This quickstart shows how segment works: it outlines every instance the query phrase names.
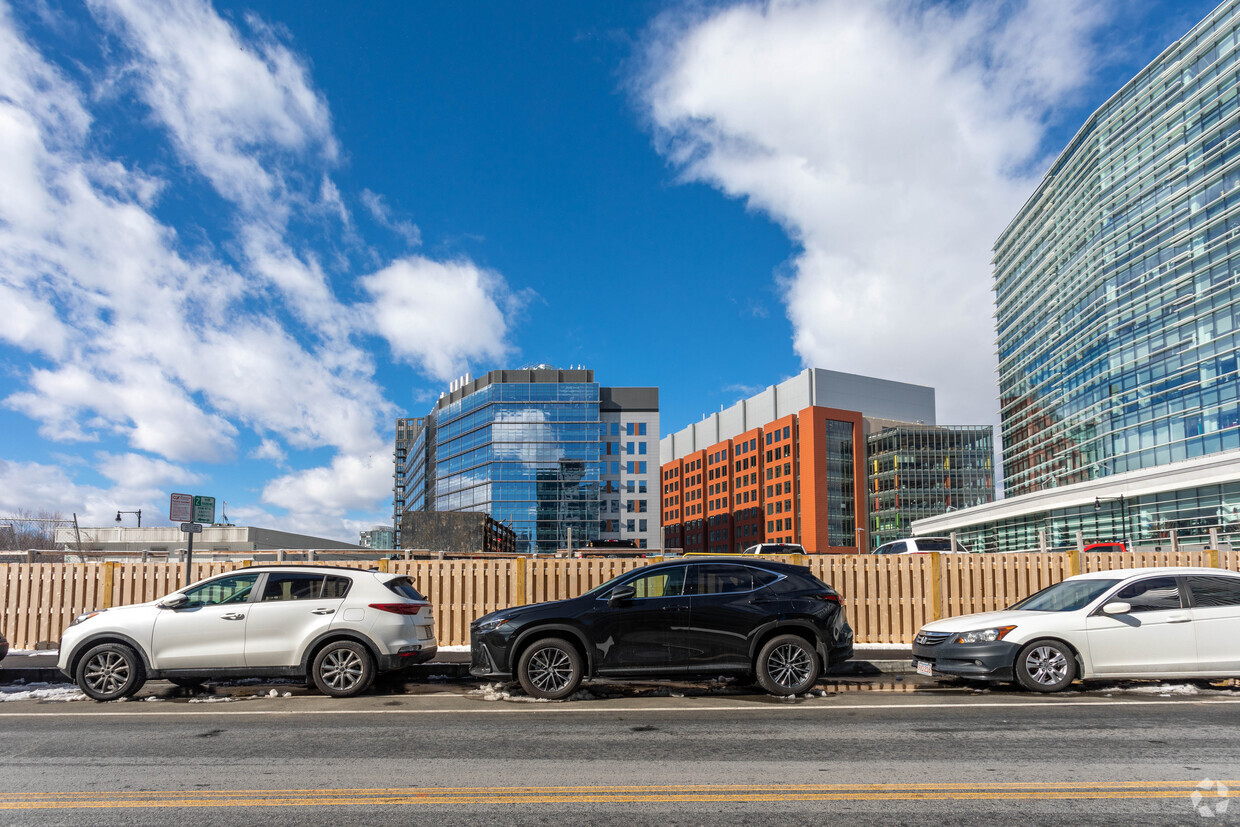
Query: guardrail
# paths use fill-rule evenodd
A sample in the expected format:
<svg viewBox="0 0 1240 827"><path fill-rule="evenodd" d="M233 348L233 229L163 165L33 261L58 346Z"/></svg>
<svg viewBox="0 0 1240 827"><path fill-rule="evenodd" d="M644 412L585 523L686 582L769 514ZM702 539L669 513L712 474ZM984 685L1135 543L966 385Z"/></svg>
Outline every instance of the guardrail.
<svg viewBox="0 0 1240 827"><path fill-rule="evenodd" d="M1083 553L864 555L792 555L783 559L807 565L816 575L839 591L858 643L909 643L921 625L934 619L1002 608L1078 572L1146 566L1193 565L1240 570L1240 551L1209 550L1188 552ZM562 559L515 557L494 559L339 561L333 565L378 569L410 576L433 605L440 645L468 645L468 623L485 613L505 607L577 596L621 573L657 561L652 559L612 558ZM53 648L72 619L85 611L154 600L185 585L183 563L13 563L0 565L0 627L14 649ZM215 562L193 564L192 582L250 564Z"/></svg>

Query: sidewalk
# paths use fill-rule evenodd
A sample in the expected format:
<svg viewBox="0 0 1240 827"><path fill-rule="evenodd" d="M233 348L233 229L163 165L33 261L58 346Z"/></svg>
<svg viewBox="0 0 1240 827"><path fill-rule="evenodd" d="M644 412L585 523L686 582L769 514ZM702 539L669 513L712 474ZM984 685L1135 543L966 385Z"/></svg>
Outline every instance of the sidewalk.
<svg viewBox="0 0 1240 827"><path fill-rule="evenodd" d="M855 650L853 659L828 670L826 674L833 677L866 676L885 674L900 674L913 672L910 649L872 648L858 645ZM44 653L12 652L0 662L0 685L22 683L63 683L69 681L56 667L58 653ZM470 656L467 651L449 651L440 653L433 662L407 668L405 675L411 681L426 680L432 676L461 679L468 678Z"/></svg>

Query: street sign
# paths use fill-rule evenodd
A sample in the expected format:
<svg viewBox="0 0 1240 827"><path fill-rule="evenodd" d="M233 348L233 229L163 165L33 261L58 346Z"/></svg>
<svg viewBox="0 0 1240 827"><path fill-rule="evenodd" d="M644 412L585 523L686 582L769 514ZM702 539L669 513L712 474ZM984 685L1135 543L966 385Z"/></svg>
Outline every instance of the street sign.
<svg viewBox="0 0 1240 827"><path fill-rule="evenodd" d="M210 524L215 522L215 497L197 496L193 496L193 513L192 522Z"/></svg>
<svg viewBox="0 0 1240 827"><path fill-rule="evenodd" d="M193 502L194 498L190 495L177 493L171 494L171 502L169 516L170 520L174 522L188 522L192 520L193 516Z"/></svg>
<svg viewBox="0 0 1240 827"><path fill-rule="evenodd" d="M190 522L182 522L180 525L180 529L182 533L193 534L202 533L202 525Z"/></svg>

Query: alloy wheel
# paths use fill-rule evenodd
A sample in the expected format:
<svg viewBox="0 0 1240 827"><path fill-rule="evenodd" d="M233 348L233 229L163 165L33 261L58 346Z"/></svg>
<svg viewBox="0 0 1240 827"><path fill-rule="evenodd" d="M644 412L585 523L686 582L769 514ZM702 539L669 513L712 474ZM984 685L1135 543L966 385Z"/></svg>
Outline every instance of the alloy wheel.
<svg viewBox="0 0 1240 827"><path fill-rule="evenodd" d="M1064 680L1068 673L1068 663L1064 653L1052 647L1046 646L1040 646L1030 651L1026 657L1025 665L1030 678L1037 683L1046 686L1051 686Z"/></svg>
<svg viewBox="0 0 1240 827"><path fill-rule="evenodd" d="M536 652L530 660L528 670L529 679L541 692L554 693L566 688L574 676L574 666L568 654L559 648L547 647Z"/></svg>
<svg viewBox="0 0 1240 827"><path fill-rule="evenodd" d="M789 643L778 646L770 653L767 664L770 677L780 686L789 688L801 685L811 673L813 666L810 654L804 647Z"/></svg>
<svg viewBox="0 0 1240 827"><path fill-rule="evenodd" d="M101 694L107 695L117 692L129 681L131 674L131 667L129 661L119 653L112 651L104 651L96 655L89 660L85 668L84 677L90 688Z"/></svg>
<svg viewBox="0 0 1240 827"><path fill-rule="evenodd" d="M324 682L334 690L345 691L352 689L362 680L365 672L365 667L360 656L349 649L341 648L328 653L323 660L320 670L320 674Z"/></svg>

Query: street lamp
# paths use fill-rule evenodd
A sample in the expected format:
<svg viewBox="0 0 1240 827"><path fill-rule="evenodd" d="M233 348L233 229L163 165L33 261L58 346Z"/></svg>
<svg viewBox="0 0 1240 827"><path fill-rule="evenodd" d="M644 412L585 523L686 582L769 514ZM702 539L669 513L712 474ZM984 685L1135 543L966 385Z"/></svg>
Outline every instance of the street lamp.
<svg viewBox="0 0 1240 827"><path fill-rule="evenodd" d="M118 511L114 522L121 523L122 521L122 514L134 514L137 518L137 527L141 528L141 511L140 509L136 511Z"/></svg>
<svg viewBox="0 0 1240 827"><path fill-rule="evenodd" d="M1106 498L1096 497L1094 505L1095 511L1100 510L1102 502L1118 502L1121 510L1121 539L1126 550L1127 548L1126 530L1127 526L1127 502L1124 496L1122 495L1115 497L1108 497Z"/></svg>

